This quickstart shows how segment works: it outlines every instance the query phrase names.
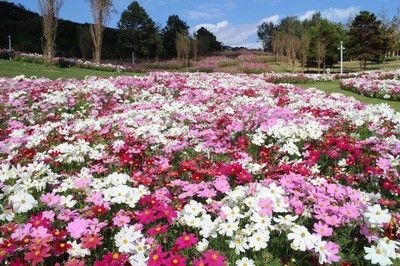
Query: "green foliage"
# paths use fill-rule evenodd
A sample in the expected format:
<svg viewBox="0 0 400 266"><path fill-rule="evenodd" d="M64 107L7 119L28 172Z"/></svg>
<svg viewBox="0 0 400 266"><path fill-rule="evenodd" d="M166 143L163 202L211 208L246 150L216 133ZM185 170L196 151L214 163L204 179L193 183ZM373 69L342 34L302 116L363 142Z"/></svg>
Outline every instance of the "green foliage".
<svg viewBox="0 0 400 266"><path fill-rule="evenodd" d="M176 15L172 15L168 17L167 24L163 30L162 31L162 37L164 49L163 52L164 57L169 58L173 58L177 56L175 41L177 37L178 33L183 32L188 33L189 26L182 20Z"/></svg>
<svg viewBox="0 0 400 266"><path fill-rule="evenodd" d="M219 51L221 48L221 43L217 41L217 40L216 36L205 28L201 27L195 34L195 36L197 40L198 54L201 55L206 54L210 52Z"/></svg>
<svg viewBox="0 0 400 266"><path fill-rule="evenodd" d="M21 5L17 5L13 3L4 1L0 1L0 35L6 38L0 38L0 47L8 47L8 40L7 36L11 34L12 44L12 48L17 51L42 54L42 42L41 38L42 34L41 17L36 13L27 10ZM58 27L56 41L56 56L77 58L82 56L79 45L79 27L87 27L89 24L83 24L60 19L58 23ZM122 53L118 46L117 40L118 36L118 30L110 28L105 28L102 53L104 58L118 58L122 57Z"/></svg>
<svg viewBox="0 0 400 266"><path fill-rule="evenodd" d="M376 17L374 14L367 11L362 11L353 21L350 26L349 33L349 40L348 42L349 52L352 57L362 61L364 70L366 66L367 61L374 61L378 63L380 62L385 54L388 50L388 37L382 24Z"/></svg>
<svg viewBox="0 0 400 266"><path fill-rule="evenodd" d="M119 42L128 52L134 51L138 56L145 57L154 57L158 56L161 47L158 43L162 40L158 36L158 30L154 22L146 12L144 8L140 6L137 1L133 1L121 15L121 17L118 26L120 30Z"/></svg>

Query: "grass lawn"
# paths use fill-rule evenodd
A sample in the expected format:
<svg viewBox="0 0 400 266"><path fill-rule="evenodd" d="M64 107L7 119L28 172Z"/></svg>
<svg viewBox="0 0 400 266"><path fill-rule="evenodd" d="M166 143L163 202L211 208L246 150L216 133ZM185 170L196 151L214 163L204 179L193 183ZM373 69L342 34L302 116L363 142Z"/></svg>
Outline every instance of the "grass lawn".
<svg viewBox="0 0 400 266"><path fill-rule="evenodd" d="M356 98L356 99L365 103L372 104L388 103L391 107L397 111L400 111L400 102L398 101L393 101L374 98L373 98L362 96L356 93L344 90L341 89L338 80L334 80L336 81L323 82L319 82L307 83L295 84L297 85L304 88L315 88L323 91L329 93L339 93Z"/></svg>
<svg viewBox="0 0 400 266"><path fill-rule="evenodd" d="M23 74L27 77L35 76L40 77L46 77L51 79L64 78L73 78L82 79L86 76L94 76L107 77L125 75L139 75L131 72L112 72L97 70L93 70L78 68L61 68L48 66L40 64L30 63L0 59L0 77L12 77L17 76Z"/></svg>

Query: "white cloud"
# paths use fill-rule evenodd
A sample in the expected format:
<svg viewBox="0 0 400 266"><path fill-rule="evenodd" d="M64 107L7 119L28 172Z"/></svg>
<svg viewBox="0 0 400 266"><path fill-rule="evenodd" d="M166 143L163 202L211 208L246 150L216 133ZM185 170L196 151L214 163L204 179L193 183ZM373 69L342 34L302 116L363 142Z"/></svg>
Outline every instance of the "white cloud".
<svg viewBox="0 0 400 266"><path fill-rule="evenodd" d="M280 19L279 15L274 15L262 19L256 23L250 24L243 24L233 25L228 20L224 20L215 24L211 24L207 23L203 24L199 24L192 28L192 32L196 32L199 28L204 27L215 35L219 41L228 46L236 47L261 48L262 46L260 42L256 42L257 27L264 22L273 22L275 25Z"/></svg>
<svg viewBox="0 0 400 266"><path fill-rule="evenodd" d="M320 11L322 17L323 17L331 21L338 22L342 22L346 21L349 17L354 16L360 12L360 8L353 6L350 7L341 9L339 8L335 8L331 7L327 9ZM313 15L314 14L318 12L319 11L313 10L307 10L304 14L298 15L298 19L302 21L306 19L310 19Z"/></svg>
<svg viewBox="0 0 400 266"><path fill-rule="evenodd" d="M326 9L321 12L322 16L332 21L341 22L342 22L349 18L349 17L357 15L360 11L359 7L355 7L354 6L343 9L333 8Z"/></svg>
<svg viewBox="0 0 400 266"><path fill-rule="evenodd" d="M313 10L309 10L307 11L302 15L297 16L299 20L303 21L304 20L309 19L313 18L311 17L318 11Z"/></svg>

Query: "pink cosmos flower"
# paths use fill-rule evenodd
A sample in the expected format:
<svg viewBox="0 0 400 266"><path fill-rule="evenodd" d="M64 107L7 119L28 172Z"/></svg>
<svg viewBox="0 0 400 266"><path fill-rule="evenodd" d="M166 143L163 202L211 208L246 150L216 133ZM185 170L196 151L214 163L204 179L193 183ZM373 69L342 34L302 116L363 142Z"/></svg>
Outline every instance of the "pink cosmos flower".
<svg viewBox="0 0 400 266"><path fill-rule="evenodd" d="M24 259L28 261L33 265L31 266L35 266L43 262L45 258L50 257L50 252L49 254L50 248L51 247L45 246L40 246L40 247L33 249L25 253Z"/></svg>
<svg viewBox="0 0 400 266"><path fill-rule="evenodd" d="M50 207L53 207L60 203L60 196L55 194L53 191L52 193L48 193L41 195L40 200L45 204Z"/></svg>
<svg viewBox="0 0 400 266"><path fill-rule="evenodd" d="M76 218L75 220L69 223L66 229L74 239L78 239L83 235L84 235L86 231L89 224L87 220L85 219L80 218Z"/></svg>
<svg viewBox="0 0 400 266"><path fill-rule="evenodd" d="M227 264L226 259L227 261L226 257L222 256L218 251L213 250L209 250L205 252L202 255L203 260L206 262L206 265L221 266L226 266Z"/></svg>
<svg viewBox="0 0 400 266"><path fill-rule="evenodd" d="M339 245L333 242L328 241L325 246L326 250L327 250L329 255L327 257L327 263L330 264L335 263L333 262L338 262L340 259L339 255L338 257L339 249Z"/></svg>
<svg viewBox="0 0 400 266"><path fill-rule="evenodd" d="M127 224L131 221L130 217L124 214L124 211L120 210L116 215L112 220L113 220L113 223L115 226L122 227Z"/></svg>
<svg viewBox="0 0 400 266"><path fill-rule="evenodd" d="M178 250L180 250L193 247L195 245L198 243L198 238L193 234L187 234L185 231L181 236L176 239L175 246Z"/></svg>
<svg viewBox="0 0 400 266"><path fill-rule="evenodd" d="M261 216L266 216L271 217L273 212L274 206L274 205L273 201L267 198L263 199L260 199L259 203L258 201L258 205L260 208L260 212Z"/></svg>
<svg viewBox="0 0 400 266"><path fill-rule="evenodd" d="M217 177L214 182L214 185L215 189L222 193L225 193L230 190L230 186L228 181L226 177Z"/></svg>
<svg viewBox="0 0 400 266"><path fill-rule="evenodd" d="M321 236L327 236L325 237L331 236L333 232L332 228L331 228L326 224L320 221L319 222L314 224L313 232L314 231L316 233Z"/></svg>

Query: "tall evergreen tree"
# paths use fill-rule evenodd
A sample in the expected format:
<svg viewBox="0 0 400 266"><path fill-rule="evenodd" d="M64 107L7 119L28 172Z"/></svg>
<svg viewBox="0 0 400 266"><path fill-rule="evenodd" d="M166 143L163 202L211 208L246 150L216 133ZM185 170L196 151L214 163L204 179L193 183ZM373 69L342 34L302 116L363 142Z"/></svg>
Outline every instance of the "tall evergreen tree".
<svg viewBox="0 0 400 266"><path fill-rule="evenodd" d="M379 63L388 49L388 37L383 29L381 21L377 20L376 15L367 11L363 11L358 14L353 21L350 26L349 33L349 42L347 46L349 47L349 52L352 57L357 59L361 61L364 69L366 68L367 61L375 61Z"/></svg>
<svg viewBox="0 0 400 266"><path fill-rule="evenodd" d="M264 51L268 52L272 52L272 41L273 33L276 28L276 26L271 22L265 22L258 26L257 30L257 34L259 38L262 42Z"/></svg>
<svg viewBox="0 0 400 266"><path fill-rule="evenodd" d="M119 40L121 45L130 51L134 53L139 56L149 57L153 56L157 53L156 49L161 49L157 47L159 41L158 34L158 30L154 22L147 13L143 7L141 7L137 1L133 1L127 8L126 10L122 12L120 20L118 24L120 31L120 36Z"/></svg>
<svg viewBox="0 0 400 266"><path fill-rule="evenodd" d="M185 33L187 36L188 32L189 26L182 20L176 15L172 15L168 17L168 18L166 27L162 30L163 43L164 49L164 56L167 58L172 58L177 56L176 47L175 42L179 33Z"/></svg>
<svg viewBox="0 0 400 266"><path fill-rule="evenodd" d="M219 51L221 48L221 43L217 41L217 40L216 36L205 28L201 27L200 29L196 31L195 36L195 37L197 41L196 46L197 44L197 50L199 55L203 55L208 53L210 52Z"/></svg>

